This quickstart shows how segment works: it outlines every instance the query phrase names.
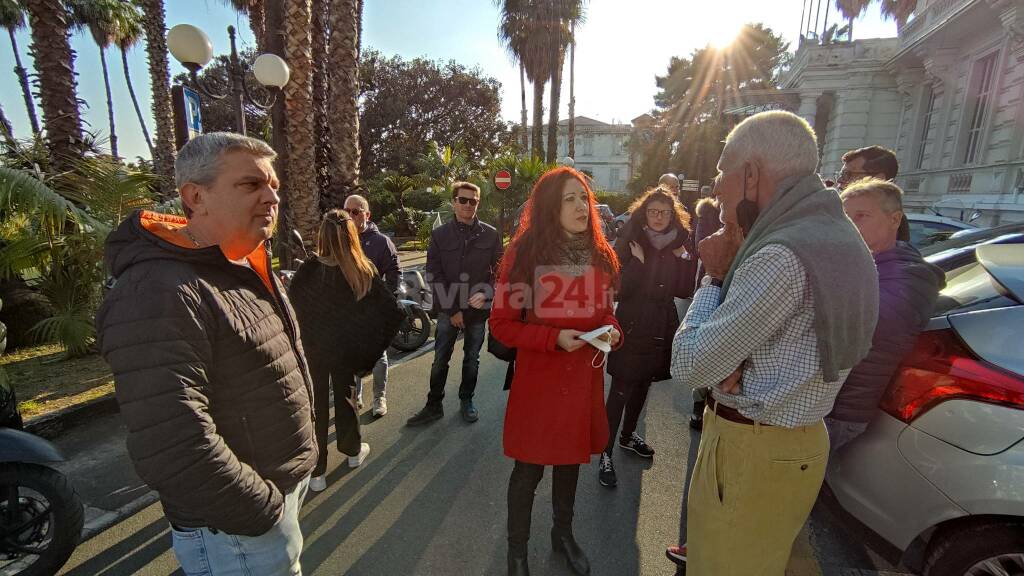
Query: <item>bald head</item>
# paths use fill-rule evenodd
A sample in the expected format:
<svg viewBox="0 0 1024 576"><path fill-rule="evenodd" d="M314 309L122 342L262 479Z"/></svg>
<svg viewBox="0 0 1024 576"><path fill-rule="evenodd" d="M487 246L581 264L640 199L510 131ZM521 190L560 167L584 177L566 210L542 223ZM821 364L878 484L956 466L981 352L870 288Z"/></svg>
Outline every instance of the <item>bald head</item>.
<svg viewBox="0 0 1024 576"><path fill-rule="evenodd" d="M344 210L348 212L357 228L361 233L367 229L370 219L370 208L368 202L365 197L354 194L347 197L344 203Z"/></svg>
<svg viewBox="0 0 1024 576"><path fill-rule="evenodd" d="M673 192L678 194L680 186L678 177L675 174L667 173L662 175L659 179L659 185L667 188Z"/></svg>

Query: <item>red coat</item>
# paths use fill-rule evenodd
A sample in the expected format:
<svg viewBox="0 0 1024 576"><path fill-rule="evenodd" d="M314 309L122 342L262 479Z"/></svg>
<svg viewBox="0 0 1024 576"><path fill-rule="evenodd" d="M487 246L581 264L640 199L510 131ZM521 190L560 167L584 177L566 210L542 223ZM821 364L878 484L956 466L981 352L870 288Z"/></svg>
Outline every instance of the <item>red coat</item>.
<svg viewBox="0 0 1024 576"><path fill-rule="evenodd" d="M571 354L556 346L558 334L562 329L589 331L606 324L619 326L613 314L610 277L596 268L578 278L555 272L547 272L538 279L539 293L528 310L526 321L522 321L523 294L529 292L509 285L506 266L497 283L494 302L489 321L492 334L500 341L517 349L517 359L506 411L503 442L506 456L528 463L547 465L584 464L605 448L609 436L604 399L604 367L593 368L603 360L603 354L595 358L596 348L586 345Z"/></svg>

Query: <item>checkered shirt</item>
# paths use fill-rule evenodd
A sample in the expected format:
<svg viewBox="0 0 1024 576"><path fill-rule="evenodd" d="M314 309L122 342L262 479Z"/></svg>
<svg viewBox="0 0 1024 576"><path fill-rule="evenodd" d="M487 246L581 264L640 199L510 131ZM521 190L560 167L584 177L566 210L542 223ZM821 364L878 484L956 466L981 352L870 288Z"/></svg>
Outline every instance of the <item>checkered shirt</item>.
<svg viewBox="0 0 1024 576"><path fill-rule="evenodd" d="M850 370L840 370L838 382L825 382L821 371L814 322L815 317L813 294L802 263L790 249L778 244L769 244L748 258L736 269L726 299L719 305L720 287L709 286L698 289L681 327L674 337L671 371L673 377L693 387L711 387L715 399L757 422L791 428L814 424L830 412L837 395ZM743 369L740 393L735 395L723 393L717 386L741 365Z"/></svg>

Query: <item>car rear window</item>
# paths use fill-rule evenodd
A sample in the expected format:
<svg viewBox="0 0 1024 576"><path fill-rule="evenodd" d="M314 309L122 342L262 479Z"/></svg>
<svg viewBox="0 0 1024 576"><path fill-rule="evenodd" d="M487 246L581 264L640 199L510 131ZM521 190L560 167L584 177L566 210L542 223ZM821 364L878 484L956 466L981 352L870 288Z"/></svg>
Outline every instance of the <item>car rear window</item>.
<svg viewBox="0 0 1024 576"><path fill-rule="evenodd" d="M946 287L941 291L934 310L934 316L938 316L1013 306L1019 303L1000 293L997 284L983 266L975 262L946 273Z"/></svg>

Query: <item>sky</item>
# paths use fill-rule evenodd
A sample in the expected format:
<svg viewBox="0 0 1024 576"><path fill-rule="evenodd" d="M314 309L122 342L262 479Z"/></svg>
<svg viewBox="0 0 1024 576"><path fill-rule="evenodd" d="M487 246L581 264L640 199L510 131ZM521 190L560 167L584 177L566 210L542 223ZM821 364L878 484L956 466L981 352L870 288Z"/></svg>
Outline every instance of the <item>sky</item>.
<svg viewBox="0 0 1024 576"><path fill-rule="evenodd" d="M588 0L586 22L577 27L575 86L576 114L607 122L623 123L652 109L656 76L665 74L671 56L685 56L705 44L727 41L745 22L762 22L789 41L793 50L800 32L802 0ZM518 68L513 65L497 38L498 10L492 0L364 0L363 44L390 56L396 54L404 58L424 57L436 60L451 60L477 68L502 83L502 117L518 123L521 109ZM216 54L229 52L227 26L234 25L239 32L241 49L255 44L246 19L227 6L227 0L165 0L167 27L186 22L200 27L210 36ZM88 34L83 32L72 36L79 97L88 103L82 114L87 128L105 138L109 133L99 50ZM124 81L119 51L111 47L107 55L115 112L115 123L122 157L150 157ZM7 81L0 81L0 102L18 137L27 136L30 130L22 95L13 71L14 57L9 41L0 46L0 71L7 70ZM154 131L151 113L148 69L144 41L129 52L129 70L151 135ZM876 5L854 24L854 38L895 37L896 23L882 20ZM24 66L33 71L29 30L21 30L16 36ZM568 115L568 71L561 98L561 118ZM185 70L171 57L171 77ZM527 86L528 106L532 106L531 88ZM828 20L833 24L837 18L834 8ZM819 14L824 21L825 1Z"/></svg>

